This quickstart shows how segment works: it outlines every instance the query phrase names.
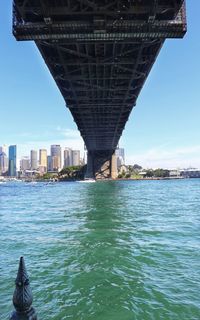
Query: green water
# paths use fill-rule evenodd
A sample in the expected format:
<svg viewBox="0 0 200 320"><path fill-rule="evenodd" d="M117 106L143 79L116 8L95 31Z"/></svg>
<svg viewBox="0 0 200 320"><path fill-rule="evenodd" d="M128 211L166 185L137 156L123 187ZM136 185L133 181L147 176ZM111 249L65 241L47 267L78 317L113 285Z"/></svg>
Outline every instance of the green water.
<svg viewBox="0 0 200 320"><path fill-rule="evenodd" d="M37 311L40 320L62 320L66 319L77 320L151 320L200 320L200 179L188 180L175 181L135 181L84 183L60 183L49 185L38 183L34 185L22 183L0 184L0 319L7 319L9 314L13 310L12 298L19 257L24 256L30 278L34 299L33 305Z"/></svg>

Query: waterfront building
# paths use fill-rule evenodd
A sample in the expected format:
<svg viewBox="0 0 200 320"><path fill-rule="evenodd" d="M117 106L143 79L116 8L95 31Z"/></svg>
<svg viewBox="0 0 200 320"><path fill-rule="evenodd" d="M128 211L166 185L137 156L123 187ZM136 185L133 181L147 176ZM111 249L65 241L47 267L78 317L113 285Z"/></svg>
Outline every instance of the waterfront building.
<svg viewBox="0 0 200 320"><path fill-rule="evenodd" d="M30 161L29 157L23 157L20 161L20 169L21 171L25 171L30 169Z"/></svg>
<svg viewBox="0 0 200 320"><path fill-rule="evenodd" d="M58 168L59 171L61 168L61 146L59 145L51 145L51 149L52 165L52 169L54 166ZM53 157L57 157L54 159L53 161ZM54 164L53 162L54 160Z"/></svg>
<svg viewBox="0 0 200 320"><path fill-rule="evenodd" d="M0 150L0 175L3 174L5 174L8 170L8 158L5 152L1 151L4 149L2 147Z"/></svg>
<svg viewBox="0 0 200 320"><path fill-rule="evenodd" d="M190 168L186 169L181 169L180 172L180 176L184 178L200 178L200 169L194 168Z"/></svg>
<svg viewBox="0 0 200 320"><path fill-rule="evenodd" d="M180 169L171 169L169 172L169 177L173 178L178 177L180 177L181 174Z"/></svg>
<svg viewBox="0 0 200 320"><path fill-rule="evenodd" d="M47 150L45 149L40 149L39 152L39 166L42 167L43 167L42 171L44 170L46 173L47 169Z"/></svg>
<svg viewBox="0 0 200 320"><path fill-rule="evenodd" d="M77 166L80 165L80 150L72 150L72 164L73 166Z"/></svg>
<svg viewBox="0 0 200 320"><path fill-rule="evenodd" d="M31 170L36 170L38 167L37 155L37 151L35 150L31 150L30 155Z"/></svg>
<svg viewBox="0 0 200 320"><path fill-rule="evenodd" d="M16 176L16 159L17 151L17 147L16 145L13 145L9 146L9 162L8 175L14 177Z"/></svg>
<svg viewBox="0 0 200 320"><path fill-rule="evenodd" d="M71 166L72 166L72 149L68 148L65 148L64 153L64 167Z"/></svg>

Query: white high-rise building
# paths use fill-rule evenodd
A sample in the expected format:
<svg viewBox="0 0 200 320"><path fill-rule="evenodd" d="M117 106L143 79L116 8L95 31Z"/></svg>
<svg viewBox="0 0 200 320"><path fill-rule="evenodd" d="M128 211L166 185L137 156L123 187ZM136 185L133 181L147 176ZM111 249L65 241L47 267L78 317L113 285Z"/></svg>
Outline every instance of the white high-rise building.
<svg viewBox="0 0 200 320"><path fill-rule="evenodd" d="M0 175L6 173L8 170L8 158L6 154L3 150L4 150L1 146L0 149L1 147L0 152Z"/></svg>
<svg viewBox="0 0 200 320"><path fill-rule="evenodd" d="M115 150L116 159L117 163L117 168L118 168L125 164L125 155L124 148L119 148Z"/></svg>
<svg viewBox="0 0 200 320"><path fill-rule="evenodd" d="M30 169L30 161L29 157L23 157L20 161L20 170L25 171Z"/></svg>
<svg viewBox="0 0 200 320"><path fill-rule="evenodd" d="M5 153L6 155L7 151L6 153L7 149L6 145L2 145L4 146L0 146L0 154L3 153Z"/></svg>

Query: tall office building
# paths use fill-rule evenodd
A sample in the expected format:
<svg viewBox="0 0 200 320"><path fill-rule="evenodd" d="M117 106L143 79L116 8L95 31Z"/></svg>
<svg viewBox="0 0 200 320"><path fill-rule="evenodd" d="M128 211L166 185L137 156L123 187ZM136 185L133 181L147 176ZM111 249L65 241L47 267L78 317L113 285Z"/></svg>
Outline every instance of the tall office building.
<svg viewBox="0 0 200 320"><path fill-rule="evenodd" d="M49 172L53 171L52 166L52 158L49 154L49 156L47 156L47 171Z"/></svg>
<svg viewBox="0 0 200 320"><path fill-rule="evenodd" d="M21 171L25 171L30 169L30 161L29 157L23 157L20 161L20 169Z"/></svg>
<svg viewBox="0 0 200 320"><path fill-rule="evenodd" d="M47 172L47 150L45 149L40 149L39 152L39 170L40 174L43 174Z"/></svg>
<svg viewBox="0 0 200 320"><path fill-rule="evenodd" d="M45 167L47 167L47 150L45 149L40 149L39 152L39 165Z"/></svg>
<svg viewBox="0 0 200 320"><path fill-rule="evenodd" d="M0 154L2 153L6 153L4 154L8 153L6 151L6 148L7 150L6 145L2 145L4 146L0 146Z"/></svg>
<svg viewBox="0 0 200 320"><path fill-rule="evenodd" d="M38 167L37 152L36 150L31 150L30 155L31 170L36 170Z"/></svg>
<svg viewBox="0 0 200 320"><path fill-rule="evenodd" d="M53 168L55 165L55 168L59 168L55 170L58 171L61 169L61 146L59 145L51 145L51 152L52 162ZM54 162L55 162L53 165L53 157L55 157L57 158L54 158Z"/></svg>
<svg viewBox="0 0 200 320"><path fill-rule="evenodd" d="M123 165L125 164L125 155L124 148L119 148L115 150L115 152L117 163L117 168L118 168Z"/></svg>
<svg viewBox="0 0 200 320"><path fill-rule="evenodd" d="M5 152L1 150L3 150L4 149L0 147L0 175L6 173L8 170L8 158Z"/></svg>
<svg viewBox="0 0 200 320"><path fill-rule="evenodd" d="M17 147L16 145L12 145L10 146L9 147L9 162L8 175L14 177L16 176L16 161Z"/></svg>
<svg viewBox="0 0 200 320"><path fill-rule="evenodd" d="M57 156L52 156L51 159L52 163L51 161L52 165L52 171L58 172L61 168L60 167L60 158Z"/></svg>
<svg viewBox="0 0 200 320"><path fill-rule="evenodd" d="M71 166L72 166L72 149L68 148L65 148L64 153L64 167Z"/></svg>
<svg viewBox="0 0 200 320"><path fill-rule="evenodd" d="M80 165L80 150L72 150L72 164L73 166L77 166Z"/></svg>

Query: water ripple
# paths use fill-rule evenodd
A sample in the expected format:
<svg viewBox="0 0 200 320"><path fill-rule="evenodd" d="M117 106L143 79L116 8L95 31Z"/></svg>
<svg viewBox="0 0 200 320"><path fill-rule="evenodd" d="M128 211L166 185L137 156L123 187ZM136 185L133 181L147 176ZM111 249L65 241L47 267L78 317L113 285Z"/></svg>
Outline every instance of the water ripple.
<svg viewBox="0 0 200 320"><path fill-rule="evenodd" d="M33 185L12 183L0 185L0 203L1 207L0 218L0 319L6 319L12 308L12 296L19 257L23 254L31 279L31 284L34 295L34 304L40 319L70 320L161 320L200 320L199 284L200 268L200 179L194 180L101 182L93 184L61 183L48 186L43 183Z"/></svg>

